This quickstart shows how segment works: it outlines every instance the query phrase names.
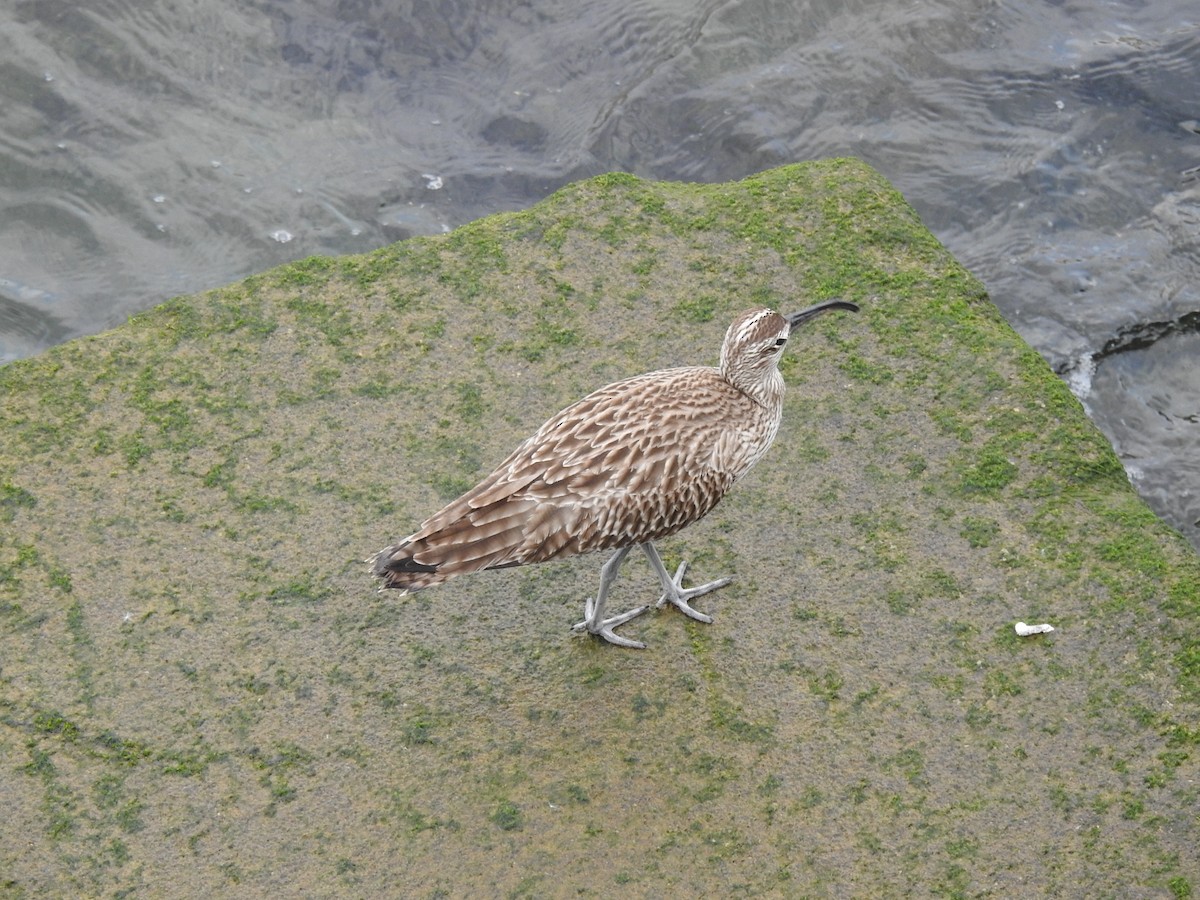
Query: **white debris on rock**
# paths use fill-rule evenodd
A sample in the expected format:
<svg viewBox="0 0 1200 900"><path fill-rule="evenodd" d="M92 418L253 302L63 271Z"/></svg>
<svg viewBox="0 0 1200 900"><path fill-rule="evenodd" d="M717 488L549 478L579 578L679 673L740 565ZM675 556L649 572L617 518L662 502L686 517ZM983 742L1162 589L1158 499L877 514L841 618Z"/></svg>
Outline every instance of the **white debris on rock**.
<svg viewBox="0 0 1200 900"><path fill-rule="evenodd" d="M1051 625L1047 623L1035 625L1029 625L1024 622L1017 622L1015 625L1015 630L1018 636L1024 637L1036 634L1054 632L1055 628Z"/></svg>

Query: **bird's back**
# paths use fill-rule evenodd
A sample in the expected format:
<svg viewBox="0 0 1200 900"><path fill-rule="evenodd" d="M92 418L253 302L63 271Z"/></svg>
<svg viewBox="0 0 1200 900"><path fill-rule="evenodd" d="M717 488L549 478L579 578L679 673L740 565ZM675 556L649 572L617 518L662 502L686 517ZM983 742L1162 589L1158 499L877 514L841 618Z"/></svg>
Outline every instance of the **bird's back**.
<svg viewBox="0 0 1200 900"><path fill-rule="evenodd" d="M649 541L669 535L705 515L768 448L779 425L780 404L759 405L724 379L715 367L683 367L644 374L605 386L556 414L474 488L425 521L413 535L377 556L375 569L388 586L416 590L468 572L538 562Z"/></svg>

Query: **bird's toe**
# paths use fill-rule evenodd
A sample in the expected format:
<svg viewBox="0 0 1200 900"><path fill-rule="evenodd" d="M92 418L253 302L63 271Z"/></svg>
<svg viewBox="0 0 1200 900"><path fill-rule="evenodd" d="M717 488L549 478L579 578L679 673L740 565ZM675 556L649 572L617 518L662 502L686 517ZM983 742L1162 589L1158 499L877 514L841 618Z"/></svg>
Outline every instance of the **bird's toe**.
<svg viewBox="0 0 1200 900"><path fill-rule="evenodd" d="M697 610L689 604L690 600L725 586L733 580L728 576L691 588L683 588L682 583L688 562L682 561L679 566L669 588L662 594L657 603L659 609L669 603L691 618L709 625L713 621L712 617Z"/></svg>
<svg viewBox="0 0 1200 900"><path fill-rule="evenodd" d="M619 646L640 649L645 649L645 644L616 634L613 629L639 616L648 610L649 606L642 606L613 617L599 621L594 621L594 602L590 597L585 605L585 612L586 618L572 626L572 630L576 632L586 632Z"/></svg>

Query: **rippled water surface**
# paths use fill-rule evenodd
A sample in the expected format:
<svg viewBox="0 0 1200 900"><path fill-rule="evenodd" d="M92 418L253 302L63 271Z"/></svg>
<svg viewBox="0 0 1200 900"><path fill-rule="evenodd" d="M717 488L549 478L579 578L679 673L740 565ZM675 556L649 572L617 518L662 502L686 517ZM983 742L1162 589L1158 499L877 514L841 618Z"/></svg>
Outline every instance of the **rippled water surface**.
<svg viewBox="0 0 1200 900"><path fill-rule="evenodd" d="M493 211L524 207L567 181L614 169L671 180L726 181L786 162L840 154L865 157L903 190L936 234L985 281L1006 317L1065 375L1121 452L1134 481L1165 518L1200 541L1200 370L1195 312L1200 306L1200 14L1194 0L1158 0L1154 3L832 2L431 2L404 3L162 0L74 3L38 0L0 8L0 361L29 355L71 336L103 329L169 296L213 286L306 254L363 251L409 235L439 232Z"/></svg>

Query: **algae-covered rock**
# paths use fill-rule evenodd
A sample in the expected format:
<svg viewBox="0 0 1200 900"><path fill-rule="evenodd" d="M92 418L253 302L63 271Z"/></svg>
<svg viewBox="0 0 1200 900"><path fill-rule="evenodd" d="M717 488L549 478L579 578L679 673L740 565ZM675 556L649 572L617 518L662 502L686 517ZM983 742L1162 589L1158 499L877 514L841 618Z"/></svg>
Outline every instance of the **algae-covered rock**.
<svg viewBox="0 0 1200 900"><path fill-rule="evenodd" d="M1069 393L881 177L854 160L789 166L726 186L656 184L617 174L569 186L534 208L356 257L306 260L213 292L170 301L115 330L0 369L0 796L0 891L5 895L584 896L1188 896L1200 887L1196 858L1200 711L1200 566L1192 549L1136 498L1110 448ZM734 584L697 602L715 624L654 611L625 627L650 649L625 651L570 632L596 582L599 557L467 577L410 597L377 594L362 560L473 483L549 415L600 384L653 368L715 361L727 321L749 305L791 309L835 295L862 305L860 315L827 317L795 334L784 368L789 390L777 445L711 516L660 547L670 563L686 555L698 580L732 573ZM657 578L632 556L611 600L616 610L656 599ZM1019 639L1015 621L1053 623L1054 633Z"/></svg>

